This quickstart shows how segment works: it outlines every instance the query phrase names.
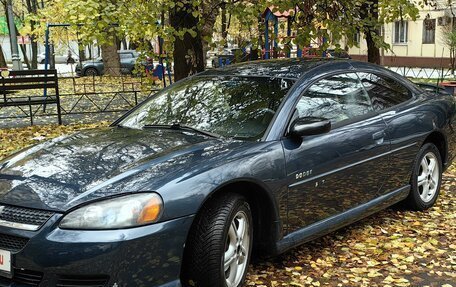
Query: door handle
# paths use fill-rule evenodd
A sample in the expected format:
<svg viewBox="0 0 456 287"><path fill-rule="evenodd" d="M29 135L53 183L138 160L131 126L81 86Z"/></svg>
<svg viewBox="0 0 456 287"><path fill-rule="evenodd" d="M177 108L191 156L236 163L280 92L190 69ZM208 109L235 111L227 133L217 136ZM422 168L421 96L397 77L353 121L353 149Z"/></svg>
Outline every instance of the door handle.
<svg viewBox="0 0 456 287"><path fill-rule="evenodd" d="M372 137L376 144L379 145L383 144L384 140L384 138L386 135L384 131L379 131L381 132L377 132L372 135Z"/></svg>

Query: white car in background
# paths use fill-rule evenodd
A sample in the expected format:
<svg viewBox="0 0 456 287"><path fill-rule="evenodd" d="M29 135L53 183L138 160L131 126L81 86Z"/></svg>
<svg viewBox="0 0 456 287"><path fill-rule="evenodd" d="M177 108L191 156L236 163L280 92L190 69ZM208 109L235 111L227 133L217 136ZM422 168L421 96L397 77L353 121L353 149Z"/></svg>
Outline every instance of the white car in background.
<svg viewBox="0 0 456 287"><path fill-rule="evenodd" d="M63 64L61 63L67 64L68 54L63 55L59 54L55 54L55 63L58 64ZM43 64L45 64L46 55L45 52L38 54L38 63ZM74 61L73 63L79 62L79 56L73 53L72 52L71 56Z"/></svg>

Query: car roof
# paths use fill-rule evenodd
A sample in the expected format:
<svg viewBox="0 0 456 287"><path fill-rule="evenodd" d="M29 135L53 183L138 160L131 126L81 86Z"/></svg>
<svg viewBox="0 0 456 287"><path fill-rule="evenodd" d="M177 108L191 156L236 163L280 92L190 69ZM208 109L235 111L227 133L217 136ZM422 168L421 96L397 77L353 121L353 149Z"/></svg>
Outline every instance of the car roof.
<svg viewBox="0 0 456 287"><path fill-rule="evenodd" d="M350 61L331 58L293 58L291 59L277 59L253 61L230 65L222 68L212 69L199 74L200 75L214 75L219 76L224 75L247 76L261 76L293 79L297 80L307 72L319 66L336 62L348 62Z"/></svg>

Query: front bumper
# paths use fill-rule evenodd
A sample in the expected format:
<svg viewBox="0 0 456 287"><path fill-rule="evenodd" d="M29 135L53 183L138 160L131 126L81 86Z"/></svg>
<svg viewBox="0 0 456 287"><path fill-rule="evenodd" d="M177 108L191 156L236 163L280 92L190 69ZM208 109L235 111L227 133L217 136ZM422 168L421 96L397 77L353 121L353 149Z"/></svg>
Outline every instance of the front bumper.
<svg viewBox="0 0 456 287"><path fill-rule="evenodd" d="M185 241L194 216L181 218L148 226L130 229L103 231L86 231L64 230L58 228L57 224L61 215L55 215L37 232L29 232L1 227L0 233L15 236L30 238L24 248L12 255L13 279L0 277L0 286L41 286L51 287L56 286L132 286L165 287L180 286L179 278ZM17 283L34 283L25 285Z"/></svg>

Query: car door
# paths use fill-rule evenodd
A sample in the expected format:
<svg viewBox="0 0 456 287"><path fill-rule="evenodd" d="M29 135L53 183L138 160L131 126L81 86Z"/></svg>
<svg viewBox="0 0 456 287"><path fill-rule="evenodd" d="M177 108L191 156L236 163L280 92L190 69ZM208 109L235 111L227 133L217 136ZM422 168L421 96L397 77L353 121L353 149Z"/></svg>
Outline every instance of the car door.
<svg viewBox="0 0 456 287"><path fill-rule="evenodd" d="M387 171L387 154L390 146L384 140L386 126L382 118L373 111L370 100L359 79L355 73L343 73L324 78L317 81L304 91L296 106L294 118L304 118L308 117L330 119L333 128L329 133L305 137L298 139L287 137L282 141L286 160L286 171L289 185L288 210L288 233L348 210L375 198L381 188L383 176Z"/></svg>
<svg viewBox="0 0 456 287"><path fill-rule="evenodd" d="M405 186L409 184L413 162L420 147L418 143L423 134L428 130L432 130L432 127L426 127L424 118L425 114L412 104L413 100L413 94L404 84L384 74L368 72L359 72L358 75L361 81L372 101L374 110L378 111L387 125L385 140L391 143L391 152L389 161L390 165L390 174L384 182L384 187L380 194L385 194Z"/></svg>
<svg viewBox="0 0 456 287"><path fill-rule="evenodd" d="M130 73L131 65L132 67L131 63L133 59L133 54L131 53L121 53L119 54L120 60L121 71L123 74L127 74Z"/></svg>

